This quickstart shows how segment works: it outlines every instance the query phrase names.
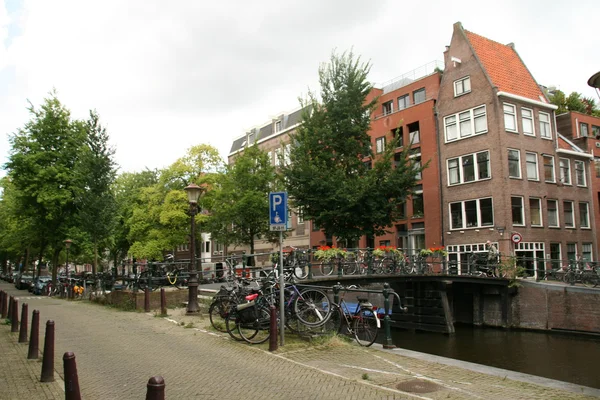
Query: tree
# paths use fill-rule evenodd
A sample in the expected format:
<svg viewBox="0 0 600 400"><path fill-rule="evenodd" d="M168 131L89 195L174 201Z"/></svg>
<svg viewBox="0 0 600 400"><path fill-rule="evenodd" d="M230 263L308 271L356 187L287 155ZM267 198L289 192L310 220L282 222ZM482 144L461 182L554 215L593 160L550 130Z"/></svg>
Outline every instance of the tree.
<svg viewBox="0 0 600 400"><path fill-rule="evenodd" d="M205 200L209 211L209 217L206 222L205 227L215 239L225 244L244 245L250 245L250 254L254 254L255 239L265 238L270 241L275 240L280 234L269 231L269 213L268 194L274 186L277 180L274 167L270 163L267 152L260 150L256 144L246 149L235 159L234 163L227 166L225 174L220 175L212 192L207 195ZM249 260L251 266L254 260Z"/></svg>
<svg viewBox="0 0 600 400"><path fill-rule="evenodd" d="M134 257L153 259L162 258L163 252L173 249L178 245L187 242L187 233L189 229L188 203L184 188L191 183L195 183L206 189L210 189L216 175L222 169L223 163L216 149L208 145L198 145L189 149L184 157L180 158L167 168L159 172L157 184L143 188L140 193L140 202L134 205L131 216L128 221L129 233L128 238L132 244L129 251ZM196 218L197 224L202 224L207 216L200 213Z"/></svg>
<svg viewBox="0 0 600 400"><path fill-rule="evenodd" d="M70 113L58 100L54 90L44 101L39 109L30 104L29 111L32 117L23 127L10 137L11 149L9 160L5 166L12 183L16 189L15 193L19 211L24 216L30 216L41 254L45 253L46 245L52 248L52 265L57 266L60 252L64 249L63 241L69 228L75 221L76 207L75 200L79 188L75 171L82 145L85 141L85 132L80 123L71 120ZM56 268L53 268L53 280L56 280Z"/></svg>
<svg viewBox="0 0 600 400"><path fill-rule="evenodd" d="M320 101L311 92L307 100L301 101L304 110L302 124L291 137L290 164L282 166L282 172L290 198L295 206L302 208L305 218L310 219L328 234L344 240L353 241L364 235L370 236L383 234L399 216L399 207L416 183L415 175L425 167L417 167L408 156L409 146L405 148L399 161L394 162L395 142L390 143L382 154L374 155L371 149L370 128L370 115L376 104L377 99L368 100L372 85L366 80L371 65L362 62L350 52L340 55L332 54L330 62L319 68L319 80L321 88Z"/></svg>
<svg viewBox="0 0 600 400"><path fill-rule="evenodd" d="M568 96L560 90L554 90L554 91L547 93L551 103L557 106L556 114L561 114L570 111L574 111L598 117L600 117L600 111L597 107L593 98L585 98L579 93L573 92Z"/></svg>
<svg viewBox="0 0 600 400"><path fill-rule="evenodd" d="M115 226L115 218L116 204L114 194L111 189L116 175L115 164L112 158L114 154L114 149L110 148L108 144L109 137L104 127L100 125L98 114L94 111L90 111L90 117L85 123L86 140L81 152L78 173L81 189L78 198L78 225L89 237L93 247L93 274L97 272L99 246L103 243L102 250L107 245L107 241Z"/></svg>

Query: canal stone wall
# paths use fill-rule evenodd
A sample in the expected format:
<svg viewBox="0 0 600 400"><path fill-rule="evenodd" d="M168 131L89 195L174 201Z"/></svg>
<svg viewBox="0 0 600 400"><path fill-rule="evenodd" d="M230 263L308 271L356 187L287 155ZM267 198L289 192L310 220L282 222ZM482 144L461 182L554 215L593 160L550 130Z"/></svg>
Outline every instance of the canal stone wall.
<svg viewBox="0 0 600 400"><path fill-rule="evenodd" d="M531 329L573 331L600 334L600 290L559 284L548 284L523 281L516 293L512 298L512 327Z"/></svg>

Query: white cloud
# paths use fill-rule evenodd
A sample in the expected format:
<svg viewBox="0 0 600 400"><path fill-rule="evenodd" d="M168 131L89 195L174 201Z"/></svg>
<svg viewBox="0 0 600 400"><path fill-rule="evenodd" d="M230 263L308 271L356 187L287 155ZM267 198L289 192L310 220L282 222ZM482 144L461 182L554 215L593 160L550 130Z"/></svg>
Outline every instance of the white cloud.
<svg viewBox="0 0 600 400"><path fill-rule="evenodd" d="M598 12L598 6L590 1L569 5L569 12L555 11L545 2L524 3L515 1L497 3L488 11L481 11L481 2L433 2L406 4L394 1L370 3L354 0L287 2L283 1L223 2L178 1L171 4L156 0L104 1L57 0L53 1L23 0L18 11L8 14L0 1L0 84L0 131L1 135L13 132L27 121L27 98L37 105L53 86L58 90L60 100L71 109L75 117L85 118L89 109L97 109L117 149L117 162L127 171L162 167L170 164L193 144L210 143L225 157L233 139L250 127L260 124L279 112L296 108L298 97L310 88L317 89L317 67L328 59L332 49L351 49L373 64L371 79L377 82L386 81L435 59L441 60L444 47L450 41L453 23L460 20L467 29L503 43L515 42L517 49L539 83L559 85L564 91L579 91L590 97L595 93L584 83L600 64L594 27L585 16ZM9 148L5 139L0 144L0 157L6 157Z"/></svg>

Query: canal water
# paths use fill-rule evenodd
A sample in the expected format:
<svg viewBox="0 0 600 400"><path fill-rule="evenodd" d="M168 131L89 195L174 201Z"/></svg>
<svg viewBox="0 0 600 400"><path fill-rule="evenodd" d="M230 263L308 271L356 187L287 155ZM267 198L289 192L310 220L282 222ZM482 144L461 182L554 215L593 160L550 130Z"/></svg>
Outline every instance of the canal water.
<svg viewBox="0 0 600 400"><path fill-rule="evenodd" d="M416 332L397 329L392 330L392 341L397 347L450 358L539 376L596 388L600 388L600 338L562 333L547 333L527 331L472 327L457 324L455 335L424 332Z"/></svg>

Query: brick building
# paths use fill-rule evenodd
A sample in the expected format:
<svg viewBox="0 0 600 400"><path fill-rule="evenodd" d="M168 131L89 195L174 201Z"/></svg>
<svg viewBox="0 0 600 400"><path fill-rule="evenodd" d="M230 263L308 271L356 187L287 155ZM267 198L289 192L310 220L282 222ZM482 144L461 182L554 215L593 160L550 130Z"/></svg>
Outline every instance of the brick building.
<svg viewBox="0 0 600 400"><path fill-rule="evenodd" d="M410 251L428 247L447 246L449 260L459 265L459 271L465 272L469 253L484 252L487 239L493 242L503 254L516 254L530 275L538 277L551 263L533 259L597 259L596 227L600 220L600 183L600 168L592 168L595 159L600 162L600 145L595 136L600 129L600 119L581 114L555 115L556 106L552 105L516 51L513 44L504 45L463 29L461 23L455 23L450 44L444 53L444 64L431 63L373 90L372 95L378 97L378 105L373 113L370 134L375 157L395 135L401 135L401 146L411 145L412 157L429 166L422 173L413 195L407 199L404 209L405 218L395 222L388 234L369 240L363 237L356 245L363 248L389 244ZM289 135L300 123L300 109L288 115L284 114L234 140L229 159L255 141L271 155L274 164L278 162L278 154L289 152ZM317 228L293 213L290 236L285 243L300 247L336 244L335 238L328 238ZM522 239L518 244L510 240L516 235ZM587 137L580 134L585 128L587 123ZM264 244L258 251L271 249Z"/></svg>
<svg viewBox="0 0 600 400"><path fill-rule="evenodd" d="M437 106L442 170L442 186L441 197L444 240L451 261L456 261L464 272L468 253L484 251L486 239L494 242L504 254L514 254L521 258L530 275L538 275L547 265L532 258L566 259L580 256L591 259L596 252L590 179L590 166L593 157L567 138L558 134L555 115L556 106L551 104L517 53L513 44L503 45L463 29L461 23L456 23L451 41L444 54L446 66L440 86ZM511 238L516 233L521 234L521 243L512 243Z"/></svg>

